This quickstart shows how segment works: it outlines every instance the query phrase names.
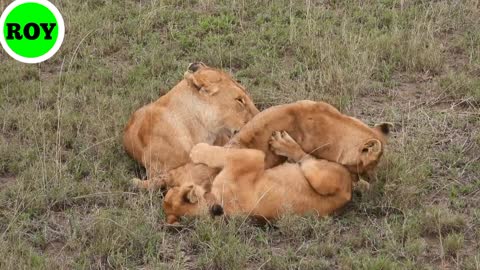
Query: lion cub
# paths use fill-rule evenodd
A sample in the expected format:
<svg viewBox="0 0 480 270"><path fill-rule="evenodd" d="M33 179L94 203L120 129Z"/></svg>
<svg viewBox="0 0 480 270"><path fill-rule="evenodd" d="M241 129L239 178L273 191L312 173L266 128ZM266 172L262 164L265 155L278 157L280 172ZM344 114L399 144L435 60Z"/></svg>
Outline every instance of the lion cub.
<svg viewBox="0 0 480 270"><path fill-rule="evenodd" d="M238 149L213 146L203 143L195 145L190 154L191 160L195 163L205 164L210 167L222 169L213 182L211 191L207 192L199 186L188 184L170 189L164 200L164 210L167 216L167 223L176 223L179 217L201 215L210 212L216 215L224 213L228 215L244 215L262 217L266 219L275 219L287 212L291 212L302 215L308 212L314 212L321 216L329 214L342 207L351 200L352 184L352 175L344 166L306 154L287 132L275 132L271 138L270 143L271 150L276 154L286 157L295 163L287 162L269 169L265 169L265 152L254 149Z"/></svg>

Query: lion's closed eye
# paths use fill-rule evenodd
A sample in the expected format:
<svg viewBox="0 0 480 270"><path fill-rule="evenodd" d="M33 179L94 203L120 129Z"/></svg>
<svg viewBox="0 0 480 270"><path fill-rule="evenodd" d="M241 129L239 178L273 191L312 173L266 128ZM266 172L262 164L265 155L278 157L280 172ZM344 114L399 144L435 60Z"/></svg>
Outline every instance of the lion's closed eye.
<svg viewBox="0 0 480 270"><path fill-rule="evenodd" d="M237 97L239 98L234 99L243 106L245 105L245 100L241 97Z"/></svg>

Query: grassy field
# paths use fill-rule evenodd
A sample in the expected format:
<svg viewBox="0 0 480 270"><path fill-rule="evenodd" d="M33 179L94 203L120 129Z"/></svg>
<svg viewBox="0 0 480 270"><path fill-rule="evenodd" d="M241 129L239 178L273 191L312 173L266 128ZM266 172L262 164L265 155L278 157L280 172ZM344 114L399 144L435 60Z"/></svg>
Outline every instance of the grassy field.
<svg viewBox="0 0 480 270"><path fill-rule="evenodd" d="M120 268L171 269L480 269L480 5L478 1L424 1L402 0L363 1L345 0L306 1L187 0L183 1L129 0L53 0L66 21L66 39L60 51L44 64L30 65L18 63L0 51L0 269L116 269ZM250 91L259 108L302 99L324 100L370 124L382 121L394 122L396 127L378 173L378 180L369 193L357 193L343 214L326 218L285 216L273 226L259 227L244 219L216 220L208 219L186 220L180 230L165 227L160 193L139 193L130 188L129 179L145 175L140 167L126 155L121 145L122 130L130 114L137 108L159 97L179 81L189 62L200 61L232 72ZM1 0L1 11L12 1Z"/></svg>

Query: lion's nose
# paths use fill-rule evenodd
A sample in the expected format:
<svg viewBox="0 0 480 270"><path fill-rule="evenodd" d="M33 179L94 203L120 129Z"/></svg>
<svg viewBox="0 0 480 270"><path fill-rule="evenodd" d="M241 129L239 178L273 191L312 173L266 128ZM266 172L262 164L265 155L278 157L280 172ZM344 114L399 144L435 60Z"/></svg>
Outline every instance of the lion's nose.
<svg viewBox="0 0 480 270"><path fill-rule="evenodd" d="M220 216L224 214L224 211L222 206L218 204L214 204L210 209L210 214L211 212L212 216Z"/></svg>

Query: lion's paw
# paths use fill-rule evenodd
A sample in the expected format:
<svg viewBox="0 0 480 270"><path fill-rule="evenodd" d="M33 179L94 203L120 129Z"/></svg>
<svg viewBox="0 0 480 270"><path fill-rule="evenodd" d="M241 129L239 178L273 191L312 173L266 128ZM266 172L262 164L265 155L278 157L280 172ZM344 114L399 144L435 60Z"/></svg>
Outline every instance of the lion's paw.
<svg viewBox="0 0 480 270"><path fill-rule="evenodd" d="M287 157L293 159L295 159L297 155L303 151L296 141L285 131L280 132L276 130L273 134L269 142L272 150L275 154Z"/></svg>
<svg viewBox="0 0 480 270"><path fill-rule="evenodd" d="M205 160L207 156L208 150L211 146L209 144L205 143L199 143L192 148L190 152L190 158L192 162L196 164L201 163L205 163Z"/></svg>

